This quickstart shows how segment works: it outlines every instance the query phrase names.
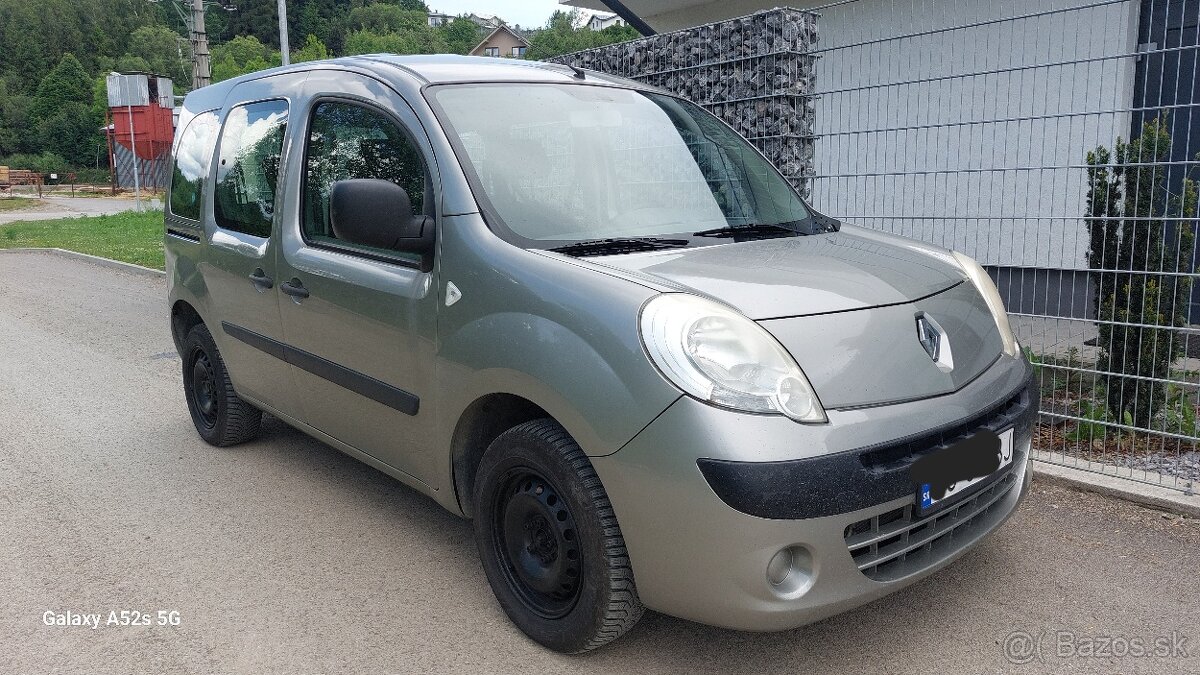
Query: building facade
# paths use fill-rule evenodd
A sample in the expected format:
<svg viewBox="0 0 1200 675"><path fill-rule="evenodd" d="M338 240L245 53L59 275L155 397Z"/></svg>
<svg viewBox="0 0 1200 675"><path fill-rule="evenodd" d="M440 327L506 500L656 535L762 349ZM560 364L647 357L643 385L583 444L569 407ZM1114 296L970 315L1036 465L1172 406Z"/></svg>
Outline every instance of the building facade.
<svg viewBox="0 0 1200 675"><path fill-rule="evenodd" d="M501 24L487 35L469 54L473 56L501 57L510 58L524 58L529 42L523 37L505 25Z"/></svg>
<svg viewBox="0 0 1200 675"><path fill-rule="evenodd" d="M593 13L586 24L589 29L593 31L600 31L612 26L621 26L627 24L618 14L604 13Z"/></svg>

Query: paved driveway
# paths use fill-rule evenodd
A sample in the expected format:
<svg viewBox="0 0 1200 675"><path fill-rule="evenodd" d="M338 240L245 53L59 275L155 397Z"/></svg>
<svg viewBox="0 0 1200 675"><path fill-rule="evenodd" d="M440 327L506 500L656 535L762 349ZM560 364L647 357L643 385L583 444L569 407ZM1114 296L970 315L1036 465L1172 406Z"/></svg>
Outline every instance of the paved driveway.
<svg viewBox="0 0 1200 675"><path fill-rule="evenodd" d="M109 215L131 210L135 208L135 200L130 197L99 198L93 197L45 196L30 208L13 211L0 211L0 225L18 221L55 219L82 216ZM149 208L150 201L143 198L143 204Z"/></svg>
<svg viewBox="0 0 1200 675"><path fill-rule="evenodd" d="M813 626L780 634L745 634L649 614L626 638L586 657L559 657L530 643L507 622L485 583L467 524L373 469L272 420L260 441L232 449L208 448L193 433L180 390L179 364L167 332L164 282L45 253L0 253L0 672L406 672L553 673L798 672L871 673L1200 672L1200 526L1123 503L1035 483L1034 493L1010 523L953 567L887 599ZM1057 657L1059 629L1083 648L1106 649L1088 638L1173 639L1191 658ZM44 626L45 611L93 613L126 610L179 612L179 626ZM1016 630L1042 640L1041 658L1020 666L1006 661L1002 647Z"/></svg>

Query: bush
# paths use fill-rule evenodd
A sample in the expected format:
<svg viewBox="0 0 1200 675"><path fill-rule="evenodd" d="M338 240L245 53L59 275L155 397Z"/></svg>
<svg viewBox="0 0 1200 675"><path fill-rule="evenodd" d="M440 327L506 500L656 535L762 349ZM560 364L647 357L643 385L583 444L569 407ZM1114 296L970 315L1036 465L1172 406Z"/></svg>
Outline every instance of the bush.
<svg viewBox="0 0 1200 675"><path fill-rule="evenodd" d="M1185 325L1184 313L1190 299L1191 279L1178 273L1191 274L1197 199L1197 183L1185 177L1180 195L1169 196L1163 168L1170 156L1171 141L1166 118L1160 117L1144 124L1140 136L1126 143L1118 138L1114 153L1101 146L1087 154L1088 193L1086 218L1090 239L1088 259L1092 282L1101 354L1098 369L1116 374L1104 377L1109 418L1148 428L1154 415L1164 410L1167 391L1161 380L1169 378L1170 366L1184 345L1180 335L1170 328Z"/></svg>
<svg viewBox="0 0 1200 675"><path fill-rule="evenodd" d="M614 25L599 31L593 31L588 28L575 26L575 16L574 12L557 11L552 14L545 28L532 36L526 58L533 60L543 60L551 57L620 42L636 39L642 36L636 30L628 26Z"/></svg>
<svg viewBox="0 0 1200 675"><path fill-rule="evenodd" d="M0 158L0 165L7 166L13 169L32 170L41 174L58 173L64 173L68 171L68 163L66 159L54 152L43 152L39 154L15 154Z"/></svg>

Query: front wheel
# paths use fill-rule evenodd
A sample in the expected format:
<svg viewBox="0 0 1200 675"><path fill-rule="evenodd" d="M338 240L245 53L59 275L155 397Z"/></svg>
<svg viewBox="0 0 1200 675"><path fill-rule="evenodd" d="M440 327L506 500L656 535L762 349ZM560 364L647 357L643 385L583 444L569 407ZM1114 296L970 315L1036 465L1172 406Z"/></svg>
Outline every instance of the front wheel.
<svg viewBox="0 0 1200 675"><path fill-rule="evenodd" d="M606 493L585 454L561 426L547 418L521 424L498 437L486 451L476 475L473 497L475 537L487 578L501 606L512 621L532 639L557 652L577 653L595 649L621 636L639 620L645 610L638 597L622 534Z"/></svg>

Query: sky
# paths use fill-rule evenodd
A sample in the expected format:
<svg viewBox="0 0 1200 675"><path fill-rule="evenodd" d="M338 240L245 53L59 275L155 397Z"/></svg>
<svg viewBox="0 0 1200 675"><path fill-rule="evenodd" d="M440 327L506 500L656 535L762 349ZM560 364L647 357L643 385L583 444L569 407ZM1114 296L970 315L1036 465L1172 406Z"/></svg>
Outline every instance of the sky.
<svg viewBox="0 0 1200 675"><path fill-rule="evenodd" d="M554 11L560 8L557 0L426 0L426 4L433 10L453 15L466 13L495 14L511 24L518 24L524 27L542 27Z"/></svg>

